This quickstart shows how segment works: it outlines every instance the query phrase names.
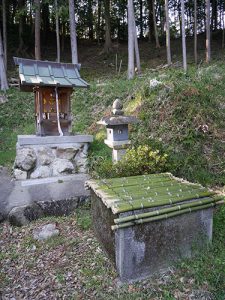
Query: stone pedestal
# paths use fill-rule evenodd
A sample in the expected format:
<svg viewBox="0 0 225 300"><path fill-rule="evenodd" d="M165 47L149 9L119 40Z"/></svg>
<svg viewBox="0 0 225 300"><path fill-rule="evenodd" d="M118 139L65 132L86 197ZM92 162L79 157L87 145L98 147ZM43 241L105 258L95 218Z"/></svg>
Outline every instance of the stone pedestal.
<svg viewBox="0 0 225 300"><path fill-rule="evenodd" d="M112 154L112 161L115 163L121 160L124 155L126 154L126 149L130 146L131 142L130 140L120 141L110 141L106 139L105 141L104 139L104 143L108 146L113 149Z"/></svg>
<svg viewBox="0 0 225 300"><path fill-rule="evenodd" d="M89 135L63 136L43 136L43 137L32 135L19 135L16 150L16 157L14 167L14 175L17 180L33 179L55 177L63 175L79 173L87 173L87 157L89 145L93 140L93 136Z"/></svg>

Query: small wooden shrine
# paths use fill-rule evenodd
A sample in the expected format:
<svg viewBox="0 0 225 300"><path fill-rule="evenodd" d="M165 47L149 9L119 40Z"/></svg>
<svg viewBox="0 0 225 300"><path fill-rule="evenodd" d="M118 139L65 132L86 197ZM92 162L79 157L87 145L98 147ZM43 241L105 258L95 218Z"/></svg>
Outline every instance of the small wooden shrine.
<svg viewBox="0 0 225 300"><path fill-rule="evenodd" d="M36 135L43 136L70 135L72 122L71 109L71 95L73 91L73 88L86 88L90 85L81 78L79 73L80 65L76 64L57 63L55 62L33 60L14 57L15 64L19 66L20 87L21 91L34 92L35 98Z"/></svg>

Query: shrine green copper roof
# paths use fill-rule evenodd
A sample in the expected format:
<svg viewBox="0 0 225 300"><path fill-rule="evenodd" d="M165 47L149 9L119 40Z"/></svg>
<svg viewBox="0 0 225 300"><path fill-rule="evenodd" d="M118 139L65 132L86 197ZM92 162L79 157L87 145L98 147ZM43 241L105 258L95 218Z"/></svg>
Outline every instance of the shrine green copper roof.
<svg viewBox="0 0 225 300"><path fill-rule="evenodd" d="M14 57L15 64L19 66L19 70L20 84L21 89L31 90L35 86L41 86L52 87L56 86L61 87L68 87L72 88L75 87L86 88L89 86L88 83L81 78L79 73L80 65L78 64L59 63L55 62L26 59Z"/></svg>
<svg viewBox="0 0 225 300"><path fill-rule="evenodd" d="M218 195L213 191L206 188L198 184L194 184L175 177L169 173L164 173L160 174L154 174L128 177L99 180L91 180L86 183L111 211L112 210L113 214L119 214L126 212L133 212L129 217L117 217L114 221L117 225L111 226L115 229L145 222L174 216L178 214L191 212L200 209L212 207L215 203L224 199L224 195Z"/></svg>

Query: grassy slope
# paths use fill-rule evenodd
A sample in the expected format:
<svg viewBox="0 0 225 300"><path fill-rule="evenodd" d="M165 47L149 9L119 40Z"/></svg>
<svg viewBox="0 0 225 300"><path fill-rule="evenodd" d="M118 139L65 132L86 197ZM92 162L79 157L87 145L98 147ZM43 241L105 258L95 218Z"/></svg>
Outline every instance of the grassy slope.
<svg viewBox="0 0 225 300"><path fill-rule="evenodd" d="M74 132L90 132L95 134L99 143L104 139L104 131L96 125L96 121L106 114L110 113L112 102L119 97L124 103L126 113L137 115L141 121L140 125L132 127L132 139L134 144L147 143L157 147L164 148L170 154L171 164L171 171L177 175L182 176L190 180L212 185L223 185L225 181L224 165L225 133L225 108L223 100L225 96L225 66L219 63L215 63L210 66L204 66L200 68L190 67L188 73L184 74L180 68L163 69L154 71L146 70L141 77L127 82L125 75L111 79L105 79L99 82L91 81L91 88L87 91L78 91L74 93L73 110L75 117ZM102 143L101 150L95 142L93 149L94 155L109 155ZM150 79L156 79L162 83L154 89L150 88ZM201 130L201 125L207 125L209 129L205 133Z"/></svg>

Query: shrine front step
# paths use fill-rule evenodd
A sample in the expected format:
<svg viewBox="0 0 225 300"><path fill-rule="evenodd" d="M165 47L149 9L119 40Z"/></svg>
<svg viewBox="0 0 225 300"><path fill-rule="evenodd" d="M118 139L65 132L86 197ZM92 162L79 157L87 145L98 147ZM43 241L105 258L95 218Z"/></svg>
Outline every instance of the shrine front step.
<svg viewBox="0 0 225 300"><path fill-rule="evenodd" d="M16 208L19 210L27 210L31 211L29 218L32 222L32 215L34 215L34 219L44 216L59 216L68 215L74 211L80 204L88 201L90 196L89 191L85 190L84 185L85 181L90 177L86 174L73 174L75 175L60 176L52 178L36 179L32 179L21 181L16 181L13 189L7 200L8 204L6 210L9 215L12 210ZM41 213L36 214L32 212L37 206L41 209Z"/></svg>

